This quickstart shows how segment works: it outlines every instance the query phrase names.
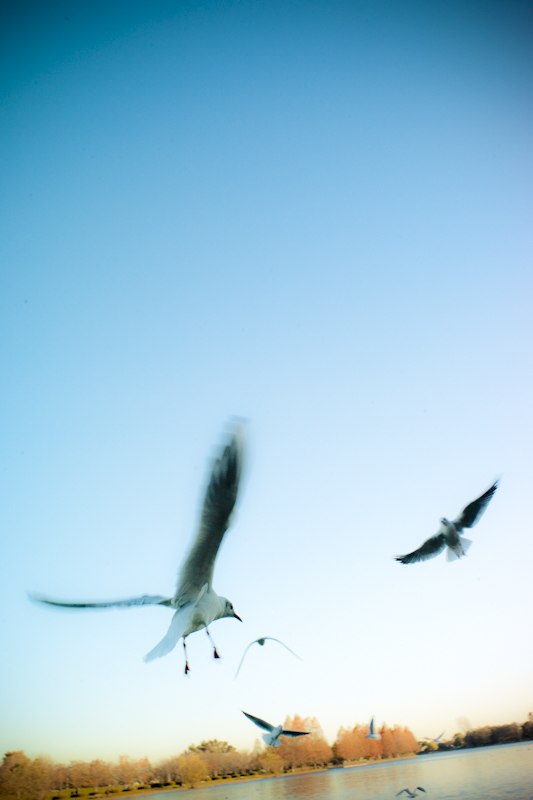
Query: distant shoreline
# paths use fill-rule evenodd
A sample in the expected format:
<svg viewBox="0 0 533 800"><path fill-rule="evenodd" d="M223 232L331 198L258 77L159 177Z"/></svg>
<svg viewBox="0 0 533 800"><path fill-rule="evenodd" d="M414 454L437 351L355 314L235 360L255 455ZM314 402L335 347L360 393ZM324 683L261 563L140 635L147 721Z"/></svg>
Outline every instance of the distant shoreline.
<svg viewBox="0 0 533 800"><path fill-rule="evenodd" d="M245 782L300 775L330 771L332 769L338 769L360 767L380 764L417 757L419 755L414 753L401 756L364 761L359 761L328 767L311 768L307 767L293 771L276 774L246 775L237 777L221 778L216 778L196 784L193 788L207 788L211 786L238 784ZM191 786L180 786L176 785L146 789L135 789L129 791L130 796L165 794L169 792L190 790ZM91 796L91 800L97 797L121 797L124 792L111 795L99 794Z"/></svg>

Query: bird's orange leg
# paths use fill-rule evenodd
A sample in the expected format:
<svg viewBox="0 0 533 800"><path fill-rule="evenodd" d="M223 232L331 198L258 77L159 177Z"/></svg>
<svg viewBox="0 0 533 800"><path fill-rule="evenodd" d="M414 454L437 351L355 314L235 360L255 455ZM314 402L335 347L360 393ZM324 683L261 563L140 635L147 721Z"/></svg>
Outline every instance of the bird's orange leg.
<svg viewBox="0 0 533 800"><path fill-rule="evenodd" d="M219 659L220 657L218 653L215 645L207 628L206 626L206 632L209 639L214 649L214 657L215 659Z"/></svg>

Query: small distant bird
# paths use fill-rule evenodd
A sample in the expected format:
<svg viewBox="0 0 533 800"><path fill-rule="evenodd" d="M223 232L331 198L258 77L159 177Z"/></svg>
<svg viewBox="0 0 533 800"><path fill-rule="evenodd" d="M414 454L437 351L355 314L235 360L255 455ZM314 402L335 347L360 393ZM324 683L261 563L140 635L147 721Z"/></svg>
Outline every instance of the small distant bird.
<svg viewBox="0 0 533 800"><path fill-rule="evenodd" d="M176 609L167 633L160 643L145 656L144 661L148 662L170 653L182 636L185 655L185 675L189 672L185 639L192 633L205 628L214 650L214 658L220 658L208 630L208 625L215 620L226 617L233 617L243 622L235 612L232 603L224 597L218 596L211 587L216 557L225 533L231 523L237 496L243 458L243 433L241 425L236 425L230 440L214 463L204 501L198 534L180 571L176 591L173 597L149 596L106 602L71 603L53 600L37 595L30 595L31 599L54 606L74 608L100 608L148 605L161 605Z"/></svg>
<svg viewBox="0 0 533 800"><path fill-rule="evenodd" d="M375 730L374 717L373 717L370 722L369 729L369 734L367 734L365 738L368 738L376 740L381 740L381 734Z"/></svg>
<svg viewBox="0 0 533 800"><path fill-rule="evenodd" d="M464 508L459 517L452 522L442 517L440 521L441 527L439 533L425 541L420 548L403 556L395 557L396 560L404 564L408 564L427 560L435 557L447 546L447 560L450 561L458 559L465 555L472 541L459 535L463 529L473 527L480 519L498 487L497 480L485 493Z"/></svg>
<svg viewBox="0 0 533 800"><path fill-rule="evenodd" d="M444 730L439 736L435 738L427 737L423 737L425 740L433 742L438 744L442 738L445 732Z"/></svg>
<svg viewBox="0 0 533 800"><path fill-rule="evenodd" d="M271 640L277 642L287 649L290 653L300 660L303 660L287 646L279 640L273 637L266 636L253 641L246 648L242 657L234 679L235 680L240 670L247 652L252 645L256 643L264 647L266 640Z"/></svg>
<svg viewBox="0 0 533 800"><path fill-rule="evenodd" d="M416 787L416 789L413 793L409 789L405 789L397 793L396 797L400 795L404 792L406 792L409 798L413 798L417 796L417 790L419 790L425 793L427 791L422 787Z"/></svg>
<svg viewBox="0 0 533 800"><path fill-rule="evenodd" d="M269 732L261 736L268 746L279 746L281 743L279 739L280 736L296 737L298 736L309 735L309 732L305 732L289 730L283 730L283 726L274 727L269 723L248 713L243 711L242 713L250 719L257 726Z"/></svg>

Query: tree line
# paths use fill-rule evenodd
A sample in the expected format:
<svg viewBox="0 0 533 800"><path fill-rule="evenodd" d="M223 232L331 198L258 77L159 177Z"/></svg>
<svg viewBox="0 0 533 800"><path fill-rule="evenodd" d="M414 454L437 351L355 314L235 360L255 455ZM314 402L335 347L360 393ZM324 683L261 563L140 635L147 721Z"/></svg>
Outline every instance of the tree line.
<svg viewBox="0 0 533 800"><path fill-rule="evenodd" d="M409 728L395 725L391 730L385 723L380 730L381 740L367 739L368 726L357 725L352 729L341 728L337 734L336 749L338 756L344 760L353 761L364 759L389 758L418 752L420 746Z"/></svg>
<svg viewBox="0 0 533 800"><path fill-rule="evenodd" d="M516 742L526 740L533 740L533 714L530 713L526 722L520 725L515 722L496 726L485 726L478 728L469 730L465 733L456 733L452 741L444 743L443 749L449 749L450 745L456 748L468 748L501 744Z"/></svg>
<svg viewBox="0 0 533 800"><path fill-rule="evenodd" d="M333 745L328 745L317 718L286 717L283 728L310 732L308 736L293 738L282 737L280 747L266 747L258 738L252 751L239 751L228 743L215 740L204 741L199 745L192 744L182 753L153 765L145 758L135 760L121 754L116 764L97 759L90 762L72 761L68 765L55 763L48 757L39 757L33 760L20 751L7 752L0 767L0 799L5 800L62 800L68 797L83 797L171 785L195 785L205 780L238 776L282 773L308 767L323 767L361 759L372 759L417 752L419 748L415 738L408 728L395 726L391 730L385 725L380 729L381 741L365 739L369 726L356 724L354 728L341 728Z"/></svg>

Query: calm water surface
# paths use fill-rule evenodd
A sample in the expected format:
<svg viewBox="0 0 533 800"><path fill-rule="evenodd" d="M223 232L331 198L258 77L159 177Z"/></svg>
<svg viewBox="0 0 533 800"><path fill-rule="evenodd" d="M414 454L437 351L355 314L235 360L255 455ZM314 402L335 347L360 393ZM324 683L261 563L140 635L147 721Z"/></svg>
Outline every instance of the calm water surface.
<svg viewBox="0 0 533 800"><path fill-rule="evenodd" d="M160 796L160 800L216 800L327 800L332 797L336 800L382 800L395 797L398 791L407 788L414 790L418 785L426 788L426 794L419 793L418 797L424 797L431 800L533 800L533 741L521 743L442 753L398 761L344 769L340 768L317 773L281 777L238 784L221 785L188 791L185 796L182 792L170 792Z"/></svg>

